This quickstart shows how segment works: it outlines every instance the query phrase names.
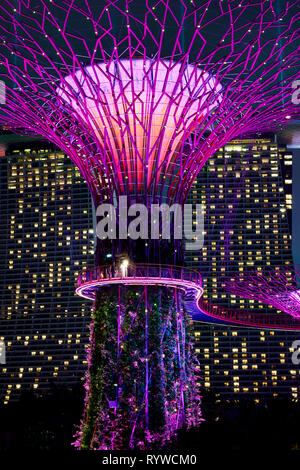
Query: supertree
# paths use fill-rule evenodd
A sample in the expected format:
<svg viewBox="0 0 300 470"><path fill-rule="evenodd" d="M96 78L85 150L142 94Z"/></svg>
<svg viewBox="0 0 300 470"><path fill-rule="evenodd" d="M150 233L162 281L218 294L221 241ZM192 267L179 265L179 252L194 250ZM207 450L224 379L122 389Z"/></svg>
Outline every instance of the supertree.
<svg viewBox="0 0 300 470"><path fill-rule="evenodd" d="M276 129L295 116L297 109L291 102L291 84L297 76L296 23L296 1L286 3L282 11L277 10L274 1L216 0L201 1L163 0L140 2L136 0L65 0L59 1L3 0L1 4L0 51L1 75L6 85L6 105L1 113L0 122L16 132L39 134L61 148L79 168L89 187L96 208L103 203L114 205L120 196L126 196L128 202L147 206L164 203L183 205L195 177L210 156L231 139L259 131ZM190 321L184 307L182 293L199 297L202 291L200 276L175 265L183 265L180 239L176 239L174 224L167 241L158 234L152 239L129 239L121 214L118 239L110 240L109 234L97 243L95 268L83 272L79 277L77 292L94 301L88 357L89 366L86 378L86 406L76 445L84 449L115 449L131 447L149 448L167 439L180 427L196 425L200 422L199 393L195 383L197 367L191 355Z"/></svg>
<svg viewBox="0 0 300 470"><path fill-rule="evenodd" d="M300 266L295 264L294 270L288 267L277 267L245 273L241 276L232 278L223 284L226 290L241 297L257 300L274 307L298 320L300 319L300 288L299 284Z"/></svg>

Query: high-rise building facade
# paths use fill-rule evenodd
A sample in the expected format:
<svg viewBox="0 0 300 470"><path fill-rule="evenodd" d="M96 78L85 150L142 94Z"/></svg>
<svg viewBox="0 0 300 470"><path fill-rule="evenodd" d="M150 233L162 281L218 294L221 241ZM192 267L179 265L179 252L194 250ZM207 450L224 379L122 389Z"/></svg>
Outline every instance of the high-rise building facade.
<svg viewBox="0 0 300 470"><path fill-rule="evenodd" d="M230 308L260 312L269 312L272 308L253 300L239 298L226 292L222 286L222 280L254 269L271 266L293 266L291 235L292 189L292 155L282 146L278 146L274 138L263 137L256 139L247 139L233 141L218 151L214 157L210 159L200 173L190 192L189 202L202 203L204 212L204 246L199 252L188 251L185 256L186 264L201 271L204 279L204 301ZM195 329L196 351L199 355L205 388L212 391L217 397L226 398L246 393L254 398L279 396L283 394L297 399L299 394L299 369L291 361L291 346L295 338L295 333L291 332L227 326L217 326L197 323Z"/></svg>
<svg viewBox="0 0 300 470"><path fill-rule="evenodd" d="M292 152L287 150L285 146L280 145L278 148L280 167L282 180L283 190L281 187L280 191L284 192L287 217L288 219L290 233L292 234L292 201L293 197L292 190L292 180L293 156Z"/></svg>
<svg viewBox="0 0 300 470"><path fill-rule="evenodd" d="M24 389L32 388L38 394L49 393L53 384L71 387L83 377L86 366L85 347L88 341L88 329L91 303L74 295L77 275L83 268L94 264L93 211L88 189L78 170L62 153L41 142L29 140L18 144L3 145L0 160L0 202L1 228L0 249L2 264L0 272L1 308L0 339L6 345L6 362L0 364L0 399L3 404L18 398ZM191 190L190 202L202 202L205 212L205 226L204 247L198 252L186 251L186 263L202 272L205 288L204 299L215 304L265 312L266 305L228 295L222 288L220 279L259 266L292 264L291 241L288 215L292 208L291 187L292 155L269 138L232 142L218 152L203 168ZM286 394L297 399L299 392L299 370L291 362L291 345L295 337L294 333L208 325L197 322L195 329L196 351L200 360L204 386L220 398L236 398L239 394L256 397Z"/></svg>
<svg viewBox="0 0 300 470"><path fill-rule="evenodd" d="M71 386L79 381L83 374L90 312L90 304L74 294L77 275L85 266L93 264L93 216L89 193L79 171L63 153L49 148L49 144L30 141L8 147L5 156L0 157L0 188L1 196L0 209L1 231L0 254L1 258L0 285L1 306L0 337L6 348L6 361L0 368L1 403L18 398L24 389L33 388L37 394L48 393L53 384Z"/></svg>

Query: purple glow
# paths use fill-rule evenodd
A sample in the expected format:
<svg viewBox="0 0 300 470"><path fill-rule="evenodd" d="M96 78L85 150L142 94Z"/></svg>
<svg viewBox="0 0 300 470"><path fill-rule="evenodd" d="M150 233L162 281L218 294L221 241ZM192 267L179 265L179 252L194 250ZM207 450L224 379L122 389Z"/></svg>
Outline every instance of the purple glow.
<svg viewBox="0 0 300 470"><path fill-rule="evenodd" d="M296 320L300 320L300 291L297 285L299 283L300 269L300 265L295 265L294 269L286 267L278 267L261 271L254 271L229 280L224 287L231 293L242 297L256 300L272 306L281 311L286 313L291 316Z"/></svg>
<svg viewBox="0 0 300 470"><path fill-rule="evenodd" d="M239 309L232 309L211 304L200 299L198 300L198 310L206 316L199 321L209 322L215 319L222 323L255 328L287 330L300 331L300 321L289 315L281 315L269 313L265 314Z"/></svg>
<svg viewBox="0 0 300 470"><path fill-rule="evenodd" d="M297 18L288 16L297 2L289 2L278 16L274 12L272 2L260 0L253 5L245 0L239 2L211 0L204 2L179 1L178 13L173 11L167 0L158 0L153 6L145 2L143 14L135 17L135 1L108 0L94 12L87 2L80 4L69 0L61 2L41 0L33 12L33 2L18 0L14 9L10 1L4 0L0 7L0 33L1 47L0 62L6 71L0 74L6 82L7 94L5 111L0 122L16 131L39 134L58 145L76 164L89 185L95 204L104 199L111 200L114 194L141 195L150 199L184 202L195 177L208 158L229 141L242 135L280 127L288 115L291 119L298 114L298 108L291 103L291 84L298 76L297 38L292 28ZM87 37L81 36L71 28L74 16L90 33ZM125 27L124 35L114 28L116 19ZM183 33L189 31L189 41L184 49L182 45ZM213 50L211 46L212 36L206 30L213 30Z"/></svg>
<svg viewBox="0 0 300 470"><path fill-rule="evenodd" d="M151 191L154 180L156 185L166 185L165 175L173 173L172 167L179 154L179 149L184 141L201 126L202 120L210 115L222 100L221 87L209 74L204 72L196 66L187 65L183 68L181 64L165 60L123 59L117 63L97 64L86 67L83 71L76 72L75 76L67 76L57 89L57 93L70 107L70 113L75 113L96 135L106 161L106 167L110 169L107 180L111 185L116 184L118 194L128 194L134 192ZM98 191L103 190L99 183Z"/></svg>
<svg viewBox="0 0 300 470"><path fill-rule="evenodd" d="M202 421L200 406L201 397L199 393L199 367L197 361L192 355L193 344L187 340L187 330L190 326L191 320L184 310L180 291L177 287L158 284L154 293L152 286L137 283L135 302L125 307L122 297L127 289L120 282L117 287L119 294L116 307L117 333L116 343L117 361L113 370L114 399L108 396L98 409L101 422L95 425L89 448L97 450L120 449L120 437L125 430L128 448L148 448L154 443L161 445L165 443L184 425L188 428L196 426ZM91 325L91 331L88 355L88 367L85 386L86 391L85 412L74 445L81 448L88 420L89 402L91 398L93 372L91 371L95 365L92 353L97 345L95 339L99 330L93 321ZM123 387L128 385L128 367L141 374L137 386L144 391L135 396L130 393L124 397ZM167 308L156 311L157 304L153 297L160 291L166 297L172 298L172 304ZM153 418L163 418L164 424L153 432ZM161 405L161 416L153 416L153 408L157 400ZM137 338L139 342L138 350L133 350L129 347ZM153 336L153 327L158 327L159 333ZM160 391L158 396L154 387L159 383ZM121 415L126 400L126 416ZM153 349L154 338L159 343L157 348ZM108 361L113 353L110 349L110 354L106 356ZM161 377L160 381L154 378L157 374ZM156 320L154 325L154 315Z"/></svg>
<svg viewBox="0 0 300 470"><path fill-rule="evenodd" d="M126 276L124 276L120 267L110 266L98 266L93 268L89 268L81 273L78 278L78 286L75 292L79 295L90 300L94 300L97 291L99 287L104 287L110 285L159 285L169 287L176 287L185 292L193 293L195 301L199 299L203 293L202 280L198 272L191 269L168 265L135 264L128 266Z"/></svg>

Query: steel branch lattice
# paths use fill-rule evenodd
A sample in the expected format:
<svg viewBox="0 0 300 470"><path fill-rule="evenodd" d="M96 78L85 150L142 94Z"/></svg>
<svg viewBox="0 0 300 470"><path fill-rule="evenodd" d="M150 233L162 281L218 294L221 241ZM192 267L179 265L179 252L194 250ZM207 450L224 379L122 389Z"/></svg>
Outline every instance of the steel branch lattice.
<svg viewBox="0 0 300 470"><path fill-rule="evenodd" d="M75 162L89 185L95 202L105 199L112 199L115 194L139 194L151 198L184 201L196 174L213 153L231 139L253 132L276 128L297 114L297 107L291 103L292 83L297 77L299 65L297 53L297 1L286 2L282 11L276 11L271 1L195 1L179 0L175 3L167 0L140 2L133 0L107 0L102 2L74 0L55 1L3 0L0 6L0 54L1 76L6 84L6 105L1 111L0 122L15 131L39 134L58 145Z"/></svg>
<svg viewBox="0 0 300 470"><path fill-rule="evenodd" d="M225 288L231 293L243 297L260 301L272 306L290 315L299 321L300 317L300 290L299 286L300 274L300 265L295 265L294 270L287 267L278 267L261 271L251 272L229 280L225 284Z"/></svg>

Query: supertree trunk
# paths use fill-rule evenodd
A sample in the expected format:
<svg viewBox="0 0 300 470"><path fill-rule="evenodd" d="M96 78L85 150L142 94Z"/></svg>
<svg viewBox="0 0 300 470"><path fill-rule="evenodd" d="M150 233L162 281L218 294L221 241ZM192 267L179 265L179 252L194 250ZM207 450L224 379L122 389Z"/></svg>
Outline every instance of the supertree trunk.
<svg viewBox="0 0 300 470"><path fill-rule="evenodd" d="M201 417L199 391L196 384L197 365L193 359L191 335L192 325L182 305L181 292L175 288L148 286L125 287L120 285L99 290L93 308L88 357L89 367L86 376L86 397L84 414L75 445L82 449L116 450L132 448L147 449L162 447L181 428L198 425Z"/></svg>

